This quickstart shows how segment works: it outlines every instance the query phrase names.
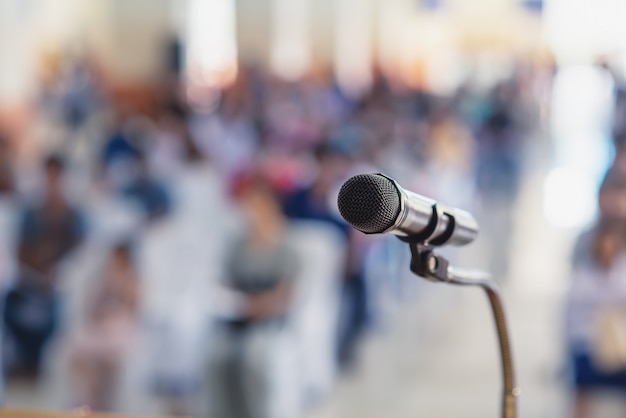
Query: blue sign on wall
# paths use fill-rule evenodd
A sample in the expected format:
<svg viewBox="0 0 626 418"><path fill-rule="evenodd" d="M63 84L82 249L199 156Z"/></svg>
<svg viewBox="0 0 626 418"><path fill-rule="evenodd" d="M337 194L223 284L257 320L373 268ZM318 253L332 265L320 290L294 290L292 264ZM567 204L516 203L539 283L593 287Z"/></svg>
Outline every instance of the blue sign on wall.
<svg viewBox="0 0 626 418"><path fill-rule="evenodd" d="M543 11L544 4L544 0L523 0L522 3L523 7L530 11L540 13Z"/></svg>
<svg viewBox="0 0 626 418"><path fill-rule="evenodd" d="M421 8L428 10L436 10L442 8L444 4L444 0L418 0L418 3Z"/></svg>

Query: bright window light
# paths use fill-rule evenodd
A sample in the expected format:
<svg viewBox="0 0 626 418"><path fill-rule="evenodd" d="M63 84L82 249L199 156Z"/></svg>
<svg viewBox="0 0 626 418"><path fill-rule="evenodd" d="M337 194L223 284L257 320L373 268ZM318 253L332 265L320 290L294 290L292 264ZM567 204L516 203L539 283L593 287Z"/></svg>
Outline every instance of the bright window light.
<svg viewBox="0 0 626 418"><path fill-rule="evenodd" d="M593 60L598 54L612 52L626 47L626 34L623 23L626 16L626 2L622 0L546 0L544 19L545 34L550 45L560 61L578 61L582 59Z"/></svg>
<svg viewBox="0 0 626 418"><path fill-rule="evenodd" d="M280 77L287 80L296 80L304 77L309 69L311 58L311 50L309 0L273 0L273 15L271 61L272 70Z"/></svg>
<svg viewBox="0 0 626 418"><path fill-rule="evenodd" d="M235 23L235 0L189 0L186 60L186 67L187 79L191 85L199 87L222 87L233 82L237 73L237 49Z"/></svg>
<svg viewBox="0 0 626 418"><path fill-rule="evenodd" d="M348 93L358 95L366 91L370 88L373 78L372 71L373 53L371 44L374 35L373 30L373 0L337 0L336 5L336 19L335 30L336 34L335 55L335 72L339 85Z"/></svg>

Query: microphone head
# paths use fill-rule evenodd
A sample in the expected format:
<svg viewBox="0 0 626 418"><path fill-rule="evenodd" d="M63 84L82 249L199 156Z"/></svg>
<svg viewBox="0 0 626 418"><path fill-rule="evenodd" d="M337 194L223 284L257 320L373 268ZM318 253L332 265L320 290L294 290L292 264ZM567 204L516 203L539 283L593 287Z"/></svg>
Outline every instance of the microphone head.
<svg viewBox="0 0 626 418"><path fill-rule="evenodd" d="M356 229L369 234L384 232L393 226L399 215L401 207L400 200L400 193L395 183L386 177L378 174L361 174L348 179L341 187L338 197L338 208L343 218Z"/></svg>

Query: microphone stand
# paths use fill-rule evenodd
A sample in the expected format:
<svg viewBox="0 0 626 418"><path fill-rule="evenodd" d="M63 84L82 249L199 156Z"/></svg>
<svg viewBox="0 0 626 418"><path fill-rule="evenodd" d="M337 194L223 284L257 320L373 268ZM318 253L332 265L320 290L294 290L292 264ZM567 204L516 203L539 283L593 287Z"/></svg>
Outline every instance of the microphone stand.
<svg viewBox="0 0 626 418"><path fill-rule="evenodd" d="M502 412L502 418L516 418L516 403L521 391L515 384L515 380L512 355L501 296L497 285L488 273L479 270L457 269L449 265L448 260L433 252L433 247L422 243L409 242L411 251L411 271L415 274L435 282L443 282L466 286L479 286L485 290L489 299L497 328L503 375Z"/></svg>

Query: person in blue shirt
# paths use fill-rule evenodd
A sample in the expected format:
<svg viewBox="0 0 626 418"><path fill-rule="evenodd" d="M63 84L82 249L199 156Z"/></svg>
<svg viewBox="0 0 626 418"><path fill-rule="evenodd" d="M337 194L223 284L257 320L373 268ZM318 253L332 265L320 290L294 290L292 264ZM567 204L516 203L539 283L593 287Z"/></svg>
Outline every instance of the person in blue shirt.
<svg viewBox="0 0 626 418"><path fill-rule="evenodd" d="M72 251L77 248L84 236L84 222L80 211L68 202L63 191L63 180L65 169L64 160L59 156L50 156L45 163L46 187L43 202L24 208L18 234L18 255L19 267L16 283L7 293L4 308L4 322L7 339L14 348L14 356L11 363L7 365L11 373L31 380L39 377L45 347L57 329L58 321L59 299L57 291L58 265Z"/></svg>

